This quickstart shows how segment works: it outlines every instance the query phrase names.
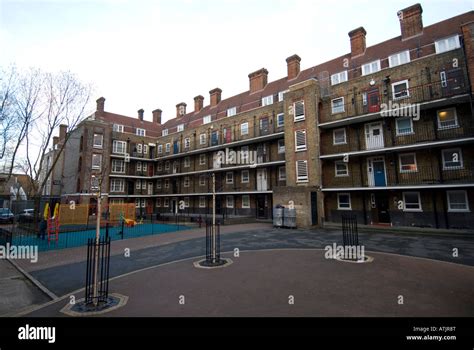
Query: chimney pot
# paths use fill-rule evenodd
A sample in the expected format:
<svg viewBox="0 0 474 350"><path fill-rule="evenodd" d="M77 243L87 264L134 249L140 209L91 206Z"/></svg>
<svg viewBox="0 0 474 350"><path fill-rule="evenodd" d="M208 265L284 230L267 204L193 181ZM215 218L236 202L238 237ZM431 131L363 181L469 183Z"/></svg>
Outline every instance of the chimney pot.
<svg viewBox="0 0 474 350"><path fill-rule="evenodd" d="M287 65L287 79L290 80L294 79L299 75L300 71L300 63L301 59L298 55L294 54L296 55L291 56L286 59Z"/></svg>
<svg viewBox="0 0 474 350"><path fill-rule="evenodd" d="M105 104L105 99L104 97L100 97L100 98L96 100L97 108L96 106L96 111L99 112L104 112Z"/></svg>
<svg viewBox="0 0 474 350"><path fill-rule="evenodd" d="M182 102L176 105L176 117L179 118L185 115L186 113L186 103Z"/></svg>
<svg viewBox="0 0 474 350"><path fill-rule="evenodd" d="M217 105L221 100L221 98L222 90L219 88L215 88L209 92L210 94L210 102L211 107L213 107Z"/></svg>
<svg viewBox="0 0 474 350"><path fill-rule="evenodd" d="M400 22L402 41L419 35L423 33L422 12L422 6L418 3L402 10L398 11L397 15L398 15Z"/></svg>
<svg viewBox="0 0 474 350"><path fill-rule="evenodd" d="M143 109L139 109L138 112L138 116L139 120L143 121L144 115L144 111Z"/></svg>
<svg viewBox="0 0 474 350"><path fill-rule="evenodd" d="M153 119L153 123L157 124L161 124L162 111L161 109L157 109L153 111L152 110Z"/></svg>
<svg viewBox="0 0 474 350"><path fill-rule="evenodd" d="M268 72L269 71L264 68L249 74L249 78L250 92L251 93L258 91L263 90L267 84L268 80Z"/></svg>
<svg viewBox="0 0 474 350"><path fill-rule="evenodd" d="M200 95L199 95L194 98L194 112L196 113L202 110L203 106L204 97Z"/></svg>
<svg viewBox="0 0 474 350"><path fill-rule="evenodd" d="M351 57L356 57L364 54L366 49L366 31L363 27L359 27L359 28L353 30L348 33L349 37L350 37L351 53Z"/></svg>

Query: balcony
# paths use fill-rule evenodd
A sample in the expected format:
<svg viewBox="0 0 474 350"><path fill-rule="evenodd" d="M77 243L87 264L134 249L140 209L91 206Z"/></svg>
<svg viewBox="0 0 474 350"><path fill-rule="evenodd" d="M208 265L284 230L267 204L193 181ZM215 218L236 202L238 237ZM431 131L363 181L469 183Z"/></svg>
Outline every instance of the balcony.
<svg viewBox="0 0 474 350"><path fill-rule="evenodd" d="M421 119L418 121L408 120L402 121L395 118L387 118L383 120L371 122L366 124L354 124L346 127L345 132L345 137L341 136L339 144L334 144L336 138L335 134L337 131L330 130L322 134L321 139L321 154L322 158L326 158L332 155L363 151L373 151L382 150L386 148L408 146L412 145L421 147L424 143L428 147L430 143L442 141L450 141L465 139L474 137L474 124L467 115L465 118L458 117L455 125L448 127L439 127L436 117L429 119Z"/></svg>
<svg viewBox="0 0 474 350"><path fill-rule="evenodd" d="M416 171L409 171L401 173L392 166L378 168L374 164L374 168L366 171L353 171L347 176L332 177L328 174L323 174L323 190L333 189L356 188L370 188L374 189L381 188L398 186L402 187L425 186L474 184L474 166L467 166L445 170L441 169L436 165L422 166L418 166ZM368 169L365 166L361 169Z"/></svg>
<svg viewBox="0 0 474 350"><path fill-rule="evenodd" d="M319 124L339 121L348 118L357 116L370 115L379 116L383 113L398 108L396 104L426 104L429 102L441 101L462 95L470 93L466 72L460 68L445 72L442 80L437 76L438 81L406 88L402 83L399 87L394 87L392 82L388 80L381 86L375 86L370 90L363 92L353 92L344 96L334 96L323 99L319 111ZM426 79L426 77L408 77L406 81L408 85L411 78L415 80Z"/></svg>

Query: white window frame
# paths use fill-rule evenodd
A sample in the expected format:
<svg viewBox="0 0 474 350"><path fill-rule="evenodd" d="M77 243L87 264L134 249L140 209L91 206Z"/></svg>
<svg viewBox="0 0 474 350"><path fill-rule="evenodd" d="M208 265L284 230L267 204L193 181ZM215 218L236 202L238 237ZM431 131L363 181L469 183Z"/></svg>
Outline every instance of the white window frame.
<svg viewBox="0 0 474 350"><path fill-rule="evenodd" d="M414 173L418 172L418 170L416 154L415 152L410 152L412 153L402 153L398 155L399 167L399 172L402 173ZM405 156L413 156L415 169L413 170L406 170L402 169L403 166L402 161L402 157Z"/></svg>
<svg viewBox="0 0 474 350"><path fill-rule="evenodd" d="M190 178L189 176L185 176L183 180L183 187L187 188L190 187Z"/></svg>
<svg viewBox="0 0 474 350"><path fill-rule="evenodd" d="M348 81L348 72L346 69L345 71L339 72L332 75L331 76L331 85L335 85Z"/></svg>
<svg viewBox="0 0 474 350"><path fill-rule="evenodd" d="M102 167L102 154L93 153L92 156L91 168L94 170L98 170L100 171ZM95 164L94 159L94 158L98 158L99 160L99 164Z"/></svg>
<svg viewBox="0 0 474 350"><path fill-rule="evenodd" d="M280 139L277 141L278 147L278 154L284 154L285 152L285 144L284 139ZM282 146L281 144L282 142Z"/></svg>
<svg viewBox="0 0 474 350"><path fill-rule="evenodd" d="M167 161L165 163L165 170L170 170L170 163L171 162Z"/></svg>
<svg viewBox="0 0 474 350"><path fill-rule="evenodd" d="M390 68L394 67L408 63L410 63L410 51L408 50L404 50L406 51L402 51L395 54L393 54L388 57L389 65ZM401 58L403 57L406 57L406 61L402 62ZM396 60L396 62L393 61Z"/></svg>
<svg viewBox="0 0 474 350"><path fill-rule="evenodd" d="M242 170L241 173L241 183L249 183L250 181L250 174L249 170ZM244 175L245 174L247 175Z"/></svg>
<svg viewBox="0 0 474 350"><path fill-rule="evenodd" d="M334 114L344 113L345 111L345 99L343 96L331 100L331 113ZM338 100L342 100L342 105L343 106L337 107L334 106L334 102ZM338 108L340 109L337 109Z"/></svg>
<svg viewBox="0 0 474 350"><path fill-rule="evenodd" d="M307 145L306 130L304 129L300 130L296 130L295 133L295 152L306 151L307 149ZM302 134L304 139L304 144L298 145L298 135L300 135L300 139Z"/></svg>
<svg viewBox="0 0 474 350"><path fill-rule="evenodd" d="M233 184L234 182L234 176L233 172L226 172L226 184Z"/></svg>
<svg viewBox="0 0 474 350"><path fill-rule="evenodd" d="M248 195L242 195L242 201L241 206L243 209L247 209L251 207L250 204L250 196ZM246 198L246 201L243 199ZM247 204L244 203L247 202Z"/></svg>
<svg viewBox="0 0 474 350"><path fill-rule="evenodd" d="M352 206L351 195L349 192L344 192L346 193L337 193L337 198L338 210L352 210ZM341 207L341 202L340 197L342 196L347 196L349 201L348 202L349 207Z"/></svg>
<svg viewBox="0 0 474 350"><path fill-rule="evenodd" d="M184 139L184 145L185 149L189 149L190 147L190 142L191 142L189 137L188 137Z"/></svg>
<svg viewBox="0 0 474 350"><path fill-rule="evenodd" d="M286 167L284 166L278 168L278 180L281 181L286 181Z"/></svg>
<svg viewBox="0 0 474 350"><path fill-rule="evenodd" d="M184 124L181 124L177 125L177 132L181 132L184 131Z"/></svg>
<svg viewBox="0 0 474 350"><path fill-rule="evenodd" d="M137 143L136 146L137 153L141 153L139 154L143 153L143 147L142 143Z"/></svg>
<svg viewBox="0 0 474 350"><path fill-rule="evenodd" d="M113 140L113 148L112 152L116 154L125 154L127 146L126 141ZM121 152L118 151L118 148L123 148L123 151ZM120 145L122 147L117 147Z"/></svg>
<svg viewBox="0 0 474 350"><path fill-rule="evenodd" d="M165 197L164 200L163 206L167 208L169 207L169 198Z"/></svg>
<svg viewBox="0 0 474 350"><path fill-rule="evenodd" d="M149 145L145 144L143 146L143 154L147 154L148 152L148 146Z"/></svg>
<svg viewBox="0 0 474 350"><path fill-rule="evenodd" d="M261 104L263 107L266 106L273 104L273 95L269 95L264 97L263 96Z"/></svg>
<svg viewBox="0 0 474 350"><path fill-rule="evenodd" d="M248 135L249 133L249 124L248 122L244 122L243 124L242 122L240 126L241 136Z"/></svg>
<svg viewBox="0 0 474 350"><path fill-rule="evenodd" d="M162 154L163 152L163 146L164 145L160 144L158 146L158 154Z"/></svg>
<svg viewBox="0 0 474 350"><path fill-rule="evenodd" d="M397 118L395 119L396 131L396 136L401 136L410 135L414 134L413 121L414 120L410 117L400 117L402 118ZM402 120L408 120L410 121L411 131L409 132L400 132L400 129L398 123L398 122Z"/></svg>
<svg viewBox="0 0 474 350"><path fill-rule="evenodd" d="M205 175L200 175L199 178L199 186L206 186L206 179L207 179Z"/></svg>
<svg viewBox="0 0 474 350"><path fill-rule="evenodd" d="M375 73L381 70L381 66L380 59L378 60L372 61L362 65L361 67L362 71L362 76L363 76ZM374 64L376 64L376 66L375 70L372 70Z"/></svg>
<svg viewBox="0 0 474 350"><path fill-rule="evenodd" d="M156 203L156 207L161 207L162 205L162 198L157 198Z"/></svg>
<svg viewBox="0 0 474 350"><path fill-rule="evenodd" d="M437 120L438 130L444 130L448 129L457 128L460 126L459 123L457 113L457 109L454 107L450 107L452 108L441 109L443 110L437 110ZM441 125L441 121L439 117L439 113L442 112L448 112L450 111L454 111L454 117L455 125L443 126Z"/></svg>
<svg viewBox="0 0 474 350"><path fill-rule="evenodd" d="M171 145L170 143L166 143L165 148L165 153L170 153L171 149Z"/></svg>
<svg viewBox="0 0 474 350"><path fill-rule="evenodd" d="M403 199L403 211L412 212L421 212L423 211L422 207L421 198L420 192L414 191L408 191L402 193ZM406 197L407 194L417 194L418 198L418 200L419 208L407 208L407 204Z"/></svg>
<svg viewBox="0 0 474 350"><path fill-rule="evenodd" d="M441 150L442 156L442 161L443 165L442 169L445 170L455 170L464 169L464 164L463 160L462 149L460 148L453 148L449 149L443 149ZM456 151L459 155L459 160L460 166L446 166L445 152L449 152L450 151Z"/></svg>
<svg viewBox="0 0 474 350"><path fill-rule="evenodd" d="M188 197L184 197L183 202L184 200L184 206L185 208L189 208L190 204L190 198Z"/></svg>
<svg viewBox="0 0 474 350"><path fill-rule="evenodd" d="M147 190L147 184L146 180L142 180L141 187L142 190Z"/></svg>
<svg viewBox="0 0 474 350"><path fill-rule="evenodd" d="M277 114L277 128L285 126L284 125L284 113L281 113ZM280 124L280 117L282 117L282 121Z"/></svg>
<svg viewBox="0 0 474 350"><path fill-rule="evenodd" d="M340 145L347 144L347 139L346 128L338 128L333 130L333 145ZM336 142L336 133L340 131L343 131L344 133L344 141L342 142Z"/></svg>
<svg viewBox="0 0 474 350"><path fill-rule="evenodd" d="M300 100L293 103L294 121L295 122L297 122L305 120L305 104L304 100ZM303 114L301 115L297 115L297 110L296 105L298 104L302 104L303 110Z"/></svg>
<svg viewBox="0 0 474 350"><path fill-rule="evenodd" d="M162 136L167 136L169 133L168 129L163 129L162 132Z"/></svg>
<svg viewBox="0 0 474 350"><path fill-rule="evenodd" d="M436 54L438 54L446 52L457 49L461 47L460 45L459 36L457 33L456 35L440 39L435 41L435 46ZM451 39L454 38L455 42L455 46L451 48L448 47L449 39ZM441 50L440 46L441 42L444 42L446 46L446 48L445 50Z"/></svg>
<svg viewBox="0 0 474 350"><path fill-rule="evenodd" d="M306 160L300 160L296 161L296 178L297 178L296 182L299 183L309 182L309 176L308 161ZM298 164L301 163L302 163L306 165L306 171L307 175L305 176L300 176L299 173L299 169Z"/></svg>
<svg viewBox="0 0 474 350"><path fill-rule="evenodd" d="M200 145L206 145L207 143L207 135L206 133L202 133L202 135L201 133L199 137L200 141Z"/></svg>
<svg viewBox="0 0 474 350"><path fill-rule="evenodd" d="M392 94L393 100L398 100L408 98L410 97L409 84L408 80L403 80L391 84L392 90ZM406 95L400 96L399 97L395 96L395 86L401 85L402 84L406 84L406 91L405 89Z"/></svg>
<svg viewBox="0 0 474 350"><path fill-rule="evenodd" d="M157 165L157 171L161 172L163 170L163 166L162 162L159 162Z"/></svg>
<svg viewBox="0 0 474 350"><path fill-rule="evenodd" d="M227 195L226 198L226 208L232 209L233 207L234 209L234 196L232 195Z"/></svg>
<svg viewBox="0 0 474 350"><path fill-rule="evenodd" d="M113 173L125 173L125 163L123 160L113 159L111 164Z"/></svg>
<svg viewBox="0 0 474 350"><path fill-rule="evenodd" d="M145 137L146 135L146 130L141 128L136 128L136 134L137 136L141 136Z"/></svg>
<svg viewBox="0 0 474 350"><path fill-rule="evenodd" d="M288 90L284 90L286 91L282 91L278 93L278 102L282 102L284 99L284 94L290 91Z"/></svg>
<svg viewBox="0 0 474 350"><path fill-rule="evenodd" d="M118 132L123 133L124 131L124 125L118 124L113 124L113 130L114 132Z"/></svg>
<svg viewBox="0 0 474 350"><path fill-rule="evenodd" d="M235 116L237 113L237 107L230 107L232 108L228 108L227 111L227 117Z"/></svg>
<svg viewBox="0 0 474 350"><path fill-rule="evenodd" d="M470 212L469 201L468 194L467 196L467 191L463 190L450 190L452 191L447 191L447 194L448 212ZM450 198L450 194L454 194L455 193L459 194L461 193L464 195L466 207L465 209L460 209L454 208L454 210L451 206L452 204Z"/></svg>
<svg viewBox="0 0 474 350"><path fill-rule="evenodd" d="M162 180L160 179L157 180L156 188L158 189L162 189Z"/></svg>
<svg viewBox="0 0 474 350"><path fill-rule="evenodd" d="M136 171L142 172L140 171L142 171L142 164L139 160L136 164Z"/></svg>
<svg viewBox="0 0 474 350"><path fill-rule="evenodd" d="M145 162L143 162L142 165L142 171L145 172L148 170L148 164Z"/></svg>
<svg viewBox="0 0 474 350"><path fill-rule="evenodd" d="M141 188L141 180L139 179L135 181L135 188L136 190L140 190Z"/></svg>
<svg viewBox="0 0 474 350"><path fill-rule="evenodd" d="M206 197L204 196L200 196L199 199L199 208L205 208L206 206Z"/></svg>
<svg viewBox="0 0 474 350"><path fill-rule="evenodd" d="M93 138L93 148L100 149L104 148L103 147L103 141L104 137L103 134L100 134L94 133ZM96 138L98 138L100 139L100 143L96 144Z"/></svg>
<svg viewBox="0 0 474 350"><path fill-rule="evenodd" d="M119 192L124 192L125 190L125 183L123 179L111 179L110 186L110 192L116 193Z"/></svg>
<svg viewBox="0 0 474 350"><path fill-rule="evenodd" d="M203 119L203 124L208 124L212 122L212 118L211 115L206 115L208 116L204 116Z"/></svg>
<svg viewBox="0 0 474 350"><path fill-rule="evenodd" d="M190 158L191 157L185 157L184 160L184 168L189 168L191 163Z"/></svg>
<svg viewBox="0 0 474 350"><path fill-rule="evenodd" d="M349 166L347 162L341 161L335 161L335 177L348 177L349 175ZM338 165L342 165L341 164L345 166L346 172L345 174L338 174Z"/></svg>
<svg viewBox="0 0 474 350"><path fill-rule="evenodd" d="M165 179L164 183L164 187L165 189L169 189L170 185L170 183L169 179Z"/></svg>
<svg viewBox="0 0 474 350"><path fill-rule="evenodd" d="M201 154L199 158L199 165L206 165L207 161L207 159L206 154Z"/></svg>

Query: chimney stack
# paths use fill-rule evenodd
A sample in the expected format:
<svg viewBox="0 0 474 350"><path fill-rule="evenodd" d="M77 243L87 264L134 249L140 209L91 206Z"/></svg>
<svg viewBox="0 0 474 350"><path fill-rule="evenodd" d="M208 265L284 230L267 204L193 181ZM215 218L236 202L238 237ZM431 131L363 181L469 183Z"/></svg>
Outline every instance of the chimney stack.
<svg viewBox="0 0 474 350"><path fill-rule="evenodd" d="M162 109L157 109L153 111L152 110L153 122L153 123L157 124L161 124Z"/></svg>
<svg viewBox="0 0 474 350"><path fill-rule="evenodd" d="M359 27L359 28L353 30L348 33L348 34L350 38L351 52L351 56L352 58L363 55L365 53L366 47L366 32L364 28L363 27Z"/></svg>
<svg viewBox="0 0 474 350"><path fill-rule="evenodd" d="M294 54L296 55L291 56L286 59L287 65L287 79L290 80L294 79L299 75L300 71L300 63L301 59L298 55Z"/></svg>
<svg viewBox="0 0 474 350"><path fill-rule="evenodd" d="M139 109L138 112L138 116L139 120L143 121L144 115L144 111L143 109Z"/></svg>
<svg viewBox="0 0 474 350"><path fill-rule="evenodd" d="M267 84L268 80L268 71L264 68L249 74L249 77L250 93L253 93L260 90L264 89Z"/></svg>
<svg viewBox="0 0 474 350"><path fill-rule="evenodd" d="M213 107L217 105L221 100L221 98L222 90L219 88L215 88L209 92L210 94L210 106Z"/></svg>
<svg viewBox="0 0 474 350"><path fill-rule="evenodd" d="M55 149L55 147L59 142L59 138L58 136L54 136L53 139L53 149Z"/></svg>
<svg viewBox="0 0 474 350"><path fill-rule="evenodd" d="M59 127L59 140L61 141L65 140L66 135L68 126L64 124L61 124Z"/></svg>
<svg viewBox="0 0 474 350"><path fill-rule="evenodd" d="M398 18L399 16L401 30L402 40L405 40L419 35L423 33L422 13L423 11L421 5L418 3L397 12Z"/></svg>
<svg viewBox="0 0 474 350"><path fill-rule="evenodd" d="M186 103L182 102L176 105L176 117L179 118L185 115L186 113Z"/></svg>
<svg viewBox="0 0 474 350"><path fill-rule="evenodd" d="M194 98L194 112L196 113L203 109L203 105L204 97L200 95L199 95Z"/></svg>
<svg viewBox="0 0 474 350"><path fill-rule="evenodd" d="M105 103L105 99L104 97L100 97L100 98L96 100L97 108L96 106L96 111L99 112L104 112Z"/></svg>

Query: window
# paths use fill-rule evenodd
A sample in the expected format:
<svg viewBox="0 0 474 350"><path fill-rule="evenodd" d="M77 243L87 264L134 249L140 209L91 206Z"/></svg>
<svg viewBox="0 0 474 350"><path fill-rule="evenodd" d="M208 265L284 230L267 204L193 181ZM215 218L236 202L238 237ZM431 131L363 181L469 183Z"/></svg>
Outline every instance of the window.
<svg viewBox="0 0 474 350"><path fill-rule="evenodd" d="M451 37L442 39L437 41L435 41L435 45L436 53L441 53L460 48L460 44L458 35L456 35Z"/></svg>
<svg viewBox="0 0 474 350"><path fill-rule="evenodd" d="M336 161L335 164L335 176L338 177L349 176L349 172L348 163L341 161Z"/></svg>
<svg viewBox="0 0 474 350"><path fill-rule="evenodd" d="M167 161L165 163L165 170L169 170L170 168L170 163L171 162Z"/></svg>
<svg viewBox="0 0 474 350"><path fill-rule="evenodd" d="M366 75L374 73L380 71L380 60L378 60L362 65L362 75Z"/></svg>
<svg viewBox="0 0 474 350"><path fill-rule="evenodd" d="M232 108L227 109L227 116L229 117L233 116L237 114L237 109L236 107L232 107Z"/></svg>
<svg viewBox="0 0 474 350"><path fill-rule="evenodd" d="M458 123L456 108L448 108L450 109L446 109L437 111L438 125L438 129L444 129L455 128L459 126Z"/></svg>
<svg viewBox="0 0 474 350"><path fill-rule="evenodd" d="M170 185L169 179L165 179L164 183L164 187L165 189L169 189L169 183Z"/></svg>
<svg viewBox="0 0 474 350"><path fill-rule="evenodd" d="M184 197L184 204L185 208L189 208L189 197Z"/></svg>
<svg viewBox="0 0 474 350"><path fill-rule="evenodd" d="M113 130L114 132L118 132L123 133L124 131L124 126L122 125L117 124L113 124Z"/></svg>
<svg viewBox="0 0 474 350"><path fill-rule="evenodd" d="M277 127L283 127L284 125L284 113L281 113L277 115Z"/></svg>
<svg viewBox="0 0 474 350"><path fill-rule="evenodd" d="M286 91L279 92L278 95L278 101L281 102L284 100L284 95L290 90L284 90Z"/></svg>
<svg viewBox="0 0 474 350"><path fill-rule="evenodd" d="M190 185L190 179L187 175L185 178L184 176L184 187L189 187Z"/></svg>
<svg viewBox="0 0 474 350"><path fill-rule="evenodd" d="M162 205L162 198L157 198L156 203L156 207L161 207Z"/></svg>
<svg viewBox="0 0 474 350"><path fill-rule="evenodd" d="M396 128L396 135L399 136L411 134L413 134L413 122L411 117L406 117L402 118L398 118L395 120Z"/></svg>
<svg viewBox="0 0 474 350"><path fill-rule="evenodd" d="M409 153L405 154L399 154L400 173L406 173L417 172L417 168L416 155L415 153Z"/></svg>
<svg viewBox="0 0 474 350"><path fill-rule="evenodd" d="M242 208L250 208L250 199L249 195L243 195L242 198Z"/></svg>
<svg viewBox="0 0 474 350"><path fill-rule="evenodd" d="M125 187L125 183L123 179L111 179L110 186L110 192L124 192Z"/></svg>
<svg viewBox="0 0 474 350"><path fill-rule="evenodd" d="M93 154L92 157L92 169L99 170L101 169L102 159L102 155L98 154Z"/></svg>
<svg viewBox="0 0 474 350"><path fill-rule="evenodd" d="M410 61L410 55L409 50L407 50L402 52L389 56L389 67L393 67L407 63L411 62Z"/></svg>
<svg viewBox="0 0 474 350"><path fill-rule="evenodd" d="M165 152L168 153L170 152L170 143L166 143L165 148Z"/></svg>
<svg viewBox="0 0 474 350"><path fill-rule="evenodd" d="M229 208L234 208L234 197L232 196L226 196L226 207Z"/></svg>
<svg viewBox="0 0 474 350"><path fill-rule="evenodd" d="M396 99L400 99L404 98L409 97L409 90L408 80L404 80L404 81L397 82L392 84L392 90L393 98Z"/></svg>
<svg viewBox="0 0 474 350"><path fill-rule="evenodd" d="M467 192L465 191L460 190L458 191L447 191L448 207L448 211L451 212L468 212L470 211L468 201Z"/></svg>
<svg viewBox="0 0 474 350"><path fill-rule="evenodd" d="M157 171L162 171L163 170L163 166L162 162L159 162L157 165Z"/></svg>
<svg viewBox="0 0 474 350"><path fill-rule="evenodd" d="M206 176L204 175L200 175L199 180L199 186L205 186L206 184Z"/></svg>
<svg viewBox="0 0 474 350"><path fill-rule="evenodd" d="M205 134L200 134L200 145L206 145L207 135Z"/></svg>
<svg viewBox="0 0 474 350"><path fill-rule="evenodd" d="M367 92L363 92L362 94L362 98L363 106L367 106L368 102L368 96Z"/></svg>
<svg viewBox="0 0 474 350"><path fill-rule="evenodd" d="M124 161L120 160L113 159L112 162L112 172L117 173L125 173L125 165Z"/></svg>
<svg viewBox="0 0 474 350"><path fill-rule="evenodd" d="M337 194L338 206L338 210L351 210L351 198L350 193L339 193Z"/></svg>
<svg viewBox="0 0 474 350"><path fill-rule="evenodd" d="M201 165L205 165L206 163L206 156L205 154L201 154L199 160L199 164Z"/></svg>
<svg viewBox="0 0 474 350"><path fill-rule="evenodd" d="M207 124L211 122L211 115L210 115L203 117L203 124Z"/></svg>
<svg viewBox="0 0 474 350"><path fill-rule="evenodd" d="M184 131L184 124L179 124L177 127L177 132L181 132Z"/></svg>
<svg viewBox="0 0 474 350"><path fill-rule="evenodd" d="M279 141L278 139L278 153L280 154L285 153L285 144L284 139L280 139Z"/></svg>
<svg viewBox="0 0 474 350"><path fill-rule="evenodd" d="M145 145L144 143L143 148L143 154L147 154L148 152L148 145Z"/></svg>
<svg viewBox="0 0 474 350"><path fill-rule="evenodd" d="M185 138L184 141L184 145L185 149L189 149L190 147L190 138Z"/></svg>
<svg viewBox="0 0 474 350"><path fill-rule="evenodd" d="M344 97L340 97L340 98L333 99L331 102L332 112L332 114L340 113L344 112Z"/></svg>
<svg viewBox="0 0 474 350"><path fill-rule="evenodd" d="M205 208L206 206L206 198L204 196L200 196L199 199L199 207L201 208Z"/></svg>
<svg viewBox="0 0 474 350"><path fill-rule="evenodd" d="M94 134L93 139L93 148L103 149L103 135L101 134Z"/></svg>
<svg viewBox="0 0 474 350"><path fill-rule="evenodd" d="M342 72L341 72L331 75L331 85L335 85L340 83L345 82L349 79L348 78L347 70Z"/></svg>
<svg viewBox="0 0 474 350"><path fill-rule="evenodd" d="M146 132L145 129L137 128L136 129L136 135L141 136L146 136Z"/></svg>
<svg viewBox="0 0 474 350"><path fill-rule="evenodd" d="M164 198L164 207L169 207L169 198Z"/></svg>
<svg viewBox="0 0 474 350"><path fill-rule="evenodd" d="M248 164L249 162L249 146L242 146L240 155L241 155L240 159L242 164Z"/></svg>
<svg viewBox="0 0 474 350"><path fill-rule="evenodd" d="M113 153L120 154L125 154L126 152L126 143L127 142L123 141L114 140L113 143Z"/></svg>
<svg viewBox="0 0 474 350"><path fill-rule="evenodd" d="M167 136L168 134L168 129L163 129L162 132L162 136Z"/></svg>
<svg viewBox="0 0 474 350"><path fill-rule="evenodd" d="M147 171L148 165L148 164L144 162L142 165L142 169L145 173Z"/></svg>
<svg viewBox="0 0 474 350"><path fill-rule="evenodd" d="M298 160L300 161L296 161L296 169L297 181L295 182L307 182L308 180L308 167L307 160Z"/></svg>
<svg viewBox="0 0 474 350"><path fill-rule="evenodd" d="M136 180L135 184L135 188L138 190L142 189L141 188L141 180Z"/></svg>
<svg viewBox="0 0 474 350"><path fill-rule="evenodd" d="M420 193L418 192L403 192L404 211L422 211L422 209L420 197Z"/></svg>
<svg viewBox="0 0 474 350"><path fill-rule="evenodd" d="M249 130L249 126L248 122L246 122L241 124L241 133L242 137L244 135L248 135Z"/></svg>
<svg viewBox="0 0 474 350"><path fill-rule="evenodd" d="M464 168L463 167L463 159L461 149L457 148L456 149L452 149L442 150L443 168L443 170L460 169Z"/></svg>
<svg viewBox="0 0 474 350"><path fill-rule="evenodd" d="M279 178L278 176L279 181L286 181L286 167L279 167L278 170Z"/></svg>
<svg viewBox="0 0 474 350"><path fill-rule="evenodd" d="M141 162L137 162L136 167L136 171L141 171L142 169L142 163Z"/></svg>
<svg viewBox="0 0 474 350"><path fill-rule="evenodd" d="M184 166L185 168L190 167L190 157L185 157L184 162Z"/></svg>
<svg viewBox="0 0 474 350"><path fill-rule="evenodd" d="M306 149L306 131L304 130L298 130L296 131L295 132L295 150L296 152L301 151L305 151Z"/></svg>
<svg viewBox="0 0 474 350"><path fill-rule="evenodd" d="M137 153L140 153L140 155L143 151L143 144L139 143L137 144L136 145L136 149Z"/></svg>
<svg viewBox="0 0 474 350"><path fill-rule="evenodd" d="M159 179L157 181L157 187L156 185L157 189L161 189L162 187L162 181L163 180Z"/></svg>
<svg viewBox="0 0 474 350"><path fill-rule="evenodd" d="M333 131L333 144L336 145L345 144L347 143L346 136L346 132L345 128L340 128L342 129L337 129Z"/></svg>
<svg viewBox="0 0 474 350"><path fill-rule="evenodd" d="M305 118L304 101L296 101L298 102L294 103L294 113L295 113L294 117L294 121L296 122L304 120Z"/></svg>
<svg viewBox="0 0 474 350"><path fill-rule="evenodd" d="M97 177L93 175L92 177L91 175L91 190L98 190L99 188L99 181L98 177Z"/></svg>
<svg viewBox="0 0 474 350"><path fill-rule="evenodd" d="M273 104L273 95L268 95L270 96L263 97L262 100L262 106L265 106Z"/></svg>
<svg viewBox="0 0 474 350"><path fill-rule="evenodd" d="M247 170L243 170L241 173L241 183L249 183L249 171Z"/></svg>
<svg viewBox="0 0 474 350"><path fill-rule="evenodd" d="M159 144L158 147L158 154L162 154L163 152L163 145Z"/></svg>
<svg viewBox="0 0 474 350"><path fill-rule="evenodd" d="M142 190L146 190L147 188L147 184L145 180L142 180L141 186Z"/></svg>
<svg viewBox="0 0 474 350"><path fill-rule="evenodd" d="M137 198L135 200L135 206L136 208L140 208L140 200L141 199Z"/></svg>
<svg viewBox="0 0 474 350"><path fill-rule="evenodd" d="M233 172L227 172L226 175L226 184L232 184L234 183L234 179Z"/></svg>

